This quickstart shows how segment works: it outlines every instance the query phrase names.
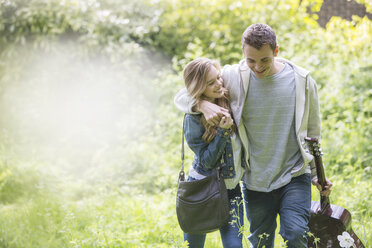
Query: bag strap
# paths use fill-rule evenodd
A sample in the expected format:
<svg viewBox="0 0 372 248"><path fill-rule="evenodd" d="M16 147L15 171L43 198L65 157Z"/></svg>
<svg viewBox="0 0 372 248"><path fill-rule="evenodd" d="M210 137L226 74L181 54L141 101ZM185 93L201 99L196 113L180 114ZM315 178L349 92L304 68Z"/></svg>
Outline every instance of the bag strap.
<svg viewBox="0 0 372 248"><path fill-rule="evenodd" d="M179 174L179 181L185 181L184 164L184 125L186 114L185 114L183 119L182 132L182 139L181 154L182 168Z"/></svg>

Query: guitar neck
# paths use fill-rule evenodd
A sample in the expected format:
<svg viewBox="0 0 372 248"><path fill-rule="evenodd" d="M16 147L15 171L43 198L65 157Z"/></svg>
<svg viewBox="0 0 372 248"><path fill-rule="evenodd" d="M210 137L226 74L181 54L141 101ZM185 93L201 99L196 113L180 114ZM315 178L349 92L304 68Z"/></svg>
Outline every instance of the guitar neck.
<svg viewBox="0 0 372 248"><path fill-rule="evenodd" d="M309 149L310 149L313 156L314 156L314 160L316 168L318 181L322 188L322 190L324 190L326 185L326 180L322 159L322 154L319 142L317 138L305 138L309 145ZM327 197L320 195L321 201L321 205L323 211L330 203L329 197Z"/></svg>

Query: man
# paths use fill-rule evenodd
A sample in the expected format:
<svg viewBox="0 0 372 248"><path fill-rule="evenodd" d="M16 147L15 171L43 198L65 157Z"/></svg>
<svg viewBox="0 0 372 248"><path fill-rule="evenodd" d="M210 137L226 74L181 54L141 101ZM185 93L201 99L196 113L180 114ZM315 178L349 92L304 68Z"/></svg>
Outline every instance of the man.
<svg viewBox="0 0 372 248"><path fill-rule="evenodd" d="M313 157L309 152L304 141L305 137L320 137L320 115L316 83L305 69L297 66L287 60L276 58L279 51L279 47L276 42L276 36L272 28L264 24L253 24L246 29L242 36L242 48L245 59L238 64L224 66L223 73L224 85L229 91L231 98L231 106L233 114L243 146L244 159L246 166L246 173L243 179L243 193L247 217L250 223L250 234L249 239L253 247L261 246L273 247L276 227L276 216L280 214L280 233L287 242L287 246L296 248L307 247L307 225L310 217L311 195L311 181L321 191L321 187L317 181ZM182 89L175 98L175 102L178 108L185 112L190 112L194 109L203 113L209 123L218 124L219 118L226 114L226 110L211 103L202 100L196 107L194 102ZM327 178L327 185L321 195L329 196L332 184Z"/></svg>

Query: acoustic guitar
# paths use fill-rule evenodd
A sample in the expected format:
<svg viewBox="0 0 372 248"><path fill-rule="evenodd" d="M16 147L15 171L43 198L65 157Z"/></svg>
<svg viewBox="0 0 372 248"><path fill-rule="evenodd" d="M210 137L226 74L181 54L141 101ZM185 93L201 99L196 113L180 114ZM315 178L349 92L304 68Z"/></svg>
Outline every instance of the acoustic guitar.
<svg viewBox="0 0 372 248"><path fill-rule="evenodd" d="M342 235L346 230L354 240L353 248L366 248L354 232L351 225L351 215L349 211L344 208L330 203L329 197L321 196L320 198L320 202L312 201L311 206L311 216L308 225L311 233L317 238L318 242L314 244L314 237L310 236L308 240L308 247L315 248L337 248L341 247L338 239L338 235ZM323 165L321 148L317 138L304 138L311 153L314 157L317 173L318 181L324 191L326 185L325 176Z"/></svg>

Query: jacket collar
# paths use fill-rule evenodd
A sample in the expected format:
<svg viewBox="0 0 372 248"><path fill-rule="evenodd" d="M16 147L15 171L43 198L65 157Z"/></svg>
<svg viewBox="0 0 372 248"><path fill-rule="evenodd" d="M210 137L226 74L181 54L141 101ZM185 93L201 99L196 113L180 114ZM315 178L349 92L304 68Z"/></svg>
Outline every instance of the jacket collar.
<svg viewBox="0 0 372 248"><path fill-rule="evenodd" d="M310 72L307 70L299 66L298 66L291 62L285 59L280 57L276 57L275 60L280 61L278 62L286 63L290 65L294 68L296 73L300 75L302 77L306 78L307 76Z"/></svg>
<svg viewBox="0 0 372 248"><path fill-rule="evenodd" d="M240 71L244 71L249 70L249 68L247 64L246 65L246 61L247 60L243 59L239 62L239 69Z"/></svg>

